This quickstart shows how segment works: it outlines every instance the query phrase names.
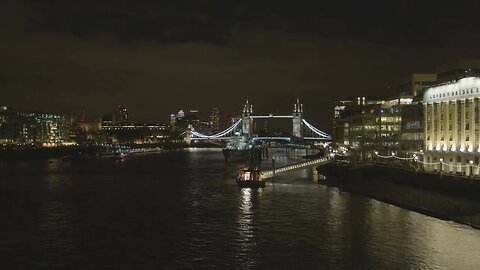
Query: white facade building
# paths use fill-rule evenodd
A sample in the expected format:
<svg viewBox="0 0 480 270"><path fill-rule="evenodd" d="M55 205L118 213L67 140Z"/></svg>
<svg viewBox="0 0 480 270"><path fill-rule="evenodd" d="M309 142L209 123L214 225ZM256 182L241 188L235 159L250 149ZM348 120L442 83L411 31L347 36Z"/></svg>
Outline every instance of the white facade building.
<svg viewBox="0 0 480 270"><path fill-rule="evenodd" d="M446 172L469 175L479 175L480 141L479 126L480 112L480 78L476 77L462 78L454 83L430 88L424 93L424 131L425 153L423 161L426 170L440 170Z"/></svg>

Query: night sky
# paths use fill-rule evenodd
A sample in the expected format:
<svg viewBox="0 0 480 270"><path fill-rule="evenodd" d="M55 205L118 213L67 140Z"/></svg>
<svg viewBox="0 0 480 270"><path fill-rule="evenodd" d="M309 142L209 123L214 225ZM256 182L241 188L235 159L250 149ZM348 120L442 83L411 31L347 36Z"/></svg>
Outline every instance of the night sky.
<svg viewBox="0 0 480 270"><path fill-rule="evenodd" d="M83 104L88 115L100 115L120 104L127 106L133 119L151 121L167 122L170 113L183 109L196 108L207 114L214 106L223 111L239 112L246 98L252 101L256 113L291 113L294 100L298 97L303 101L307 119L326 130L331 122L333 100L359 95L375 96L395 94L399 78L410 73L434 72L436 65L458 58L478 58L480 36L477 1L466 2L452 1L357 1L245 0L239 1L217 0L134 1L116 0L40 0L36 1L2 0L0 4L0 104L9 105L17 109L77 113Z"/></svg>

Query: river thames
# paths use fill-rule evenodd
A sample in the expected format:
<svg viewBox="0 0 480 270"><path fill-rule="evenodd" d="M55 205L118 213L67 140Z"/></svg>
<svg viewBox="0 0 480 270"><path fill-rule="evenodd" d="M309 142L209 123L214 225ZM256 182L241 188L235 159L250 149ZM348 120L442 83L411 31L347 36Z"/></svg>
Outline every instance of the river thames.
<svg viewBox="0 0 480 270"><path fill-rule="evenodd" d="M135 157L123 162L106 159L72 161L57 159L40 161L0 162L0 268L5 269L336 269L480 269L480 231L463 225L430 217L316 183L309 169L278 177L263 190L239 189L234 178L237 166L225 164L220 150L190 149Z"/></svg>

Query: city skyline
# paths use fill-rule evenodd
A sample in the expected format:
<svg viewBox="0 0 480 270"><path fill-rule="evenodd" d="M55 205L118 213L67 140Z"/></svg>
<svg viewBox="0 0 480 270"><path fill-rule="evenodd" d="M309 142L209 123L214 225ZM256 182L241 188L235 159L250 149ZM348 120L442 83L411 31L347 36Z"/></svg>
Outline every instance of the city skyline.
<svg viewBox="0 0 480 270"><path fill-rule="evenodd" d="M242 0L4 0L0 2L0 226L1 269L417 269L480 269L480 55L477 48L480 38L477 24L480 1L440 1Z"/></svg>
<svg viewBox="0 0 480 270"><path fill-rule="evenodd" d="M80 111L83 103L87 114L99 115L119 104L126 105L132 113L132 118L147 121L168 122L168 115L181 109L196 108L205 112L216 106L222 111L240 111L244 101L249 98L257 112L290 112L292 101L299 97L307 108L305 112L323 128L329 127L333 102L340 97L394 95L400 78L411 73L435 73L435 66L453 59L476 57L475 44L480 38L475 31L473 11L476 4L466 3L428 5L411 1L399 3L386 3L375 1L365 4L306 1L287 3L261 2L223 3L223 1L187 1L169 4L147 1L131 4L123 1L86 3L48 1L40 3L32 1L3 1L1 5L1 22L0 33L7 42L1 43L0 88L3 94L2 104L25 110L50 111L65 113Z"/></svg>

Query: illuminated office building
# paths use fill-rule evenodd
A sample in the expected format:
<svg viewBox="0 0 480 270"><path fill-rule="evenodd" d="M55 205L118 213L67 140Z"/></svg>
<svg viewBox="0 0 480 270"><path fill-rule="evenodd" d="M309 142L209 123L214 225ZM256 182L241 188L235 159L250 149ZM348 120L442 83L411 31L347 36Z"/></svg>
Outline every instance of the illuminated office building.
<svg viewBox="0 0 480 270"><path fill-rule="evenodd" d="M402 108L411 104L413 100L411 95L399 95L394 97L385 99L367 99L364 97L357 97L349 102L345 101L338 102L335 108L333 131L333 147L340 149L349 149L350 154L355 156L360 159L370 159L374 158L376 152L382 155L389 155L393 152L398 155L401 151L401 140ZM337 109L342 106L341 110Z"/></svg>
<svg viewBox="0 0 480 270"><path fill-rule="evenodd" d="M28 144L40 146L55 146L64 144L68 139L68 124L65 116L51 113L31 112L22 112L16 111L5 108L0 111L0 143L5 144Z"/></svg>
<svg viewBox="0 0 480 270"><path fill-rule="evenodd" d="M220 113L218 109L219 108L213 108L209 118L210 118L210 123L212 132L215 132L220 131Z"/></svg>
<svg viewBox="0 0 480 270"><path fill-rule="evenodd" d="M425 151L424 162L426 162L425 168L428 170L442 170L450 172L469 175L473 172L475 174L479 174L478 164L479 166L480 139L479 135L480 101L480 78L476 77L469 77L460 79L449 84L442 85L428 89L424 95L424 117Z"/></svg>

